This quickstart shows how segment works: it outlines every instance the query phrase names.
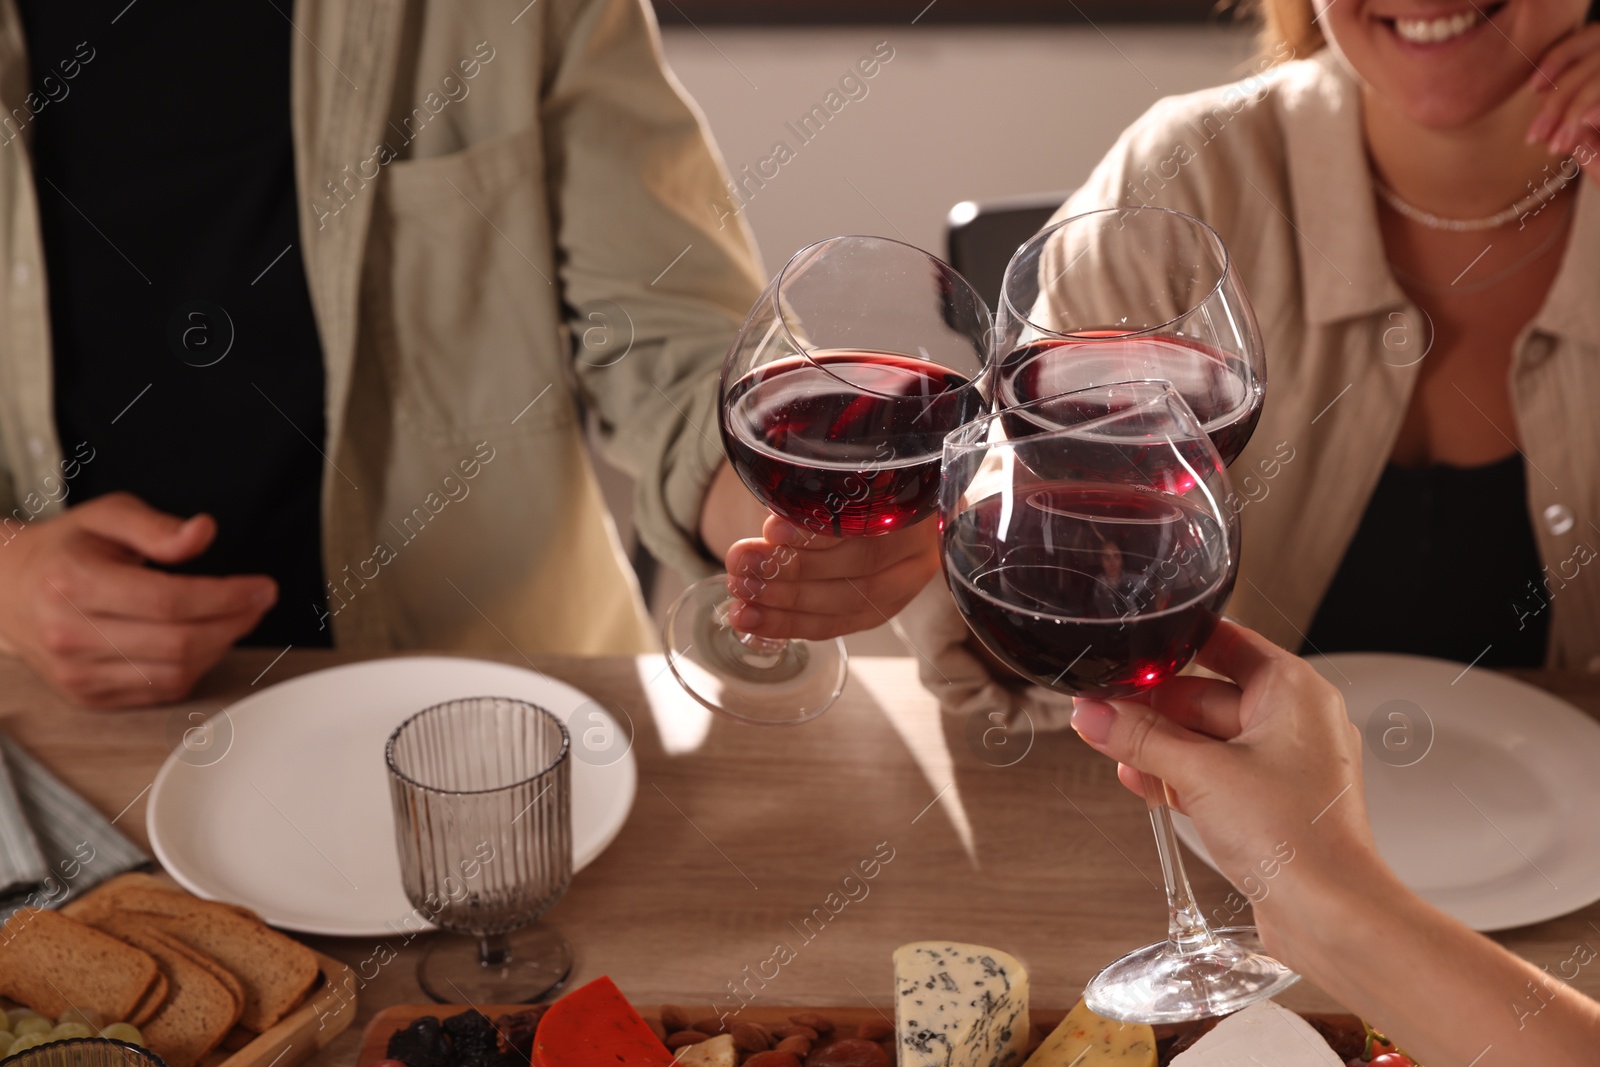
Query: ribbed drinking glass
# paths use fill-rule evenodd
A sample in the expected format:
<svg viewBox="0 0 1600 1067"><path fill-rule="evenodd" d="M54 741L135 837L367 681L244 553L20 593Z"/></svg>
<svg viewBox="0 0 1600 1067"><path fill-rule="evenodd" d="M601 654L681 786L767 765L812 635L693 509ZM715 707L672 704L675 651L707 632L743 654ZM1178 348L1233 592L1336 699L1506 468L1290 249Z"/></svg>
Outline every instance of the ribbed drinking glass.
<svg viewBox="0 0 1600 1067"><path fill-rule="evenodd" d="M565 726L546 709L505 697L475 697L439 704L412 715L390 735L386 751L404 888L419 917L447 932L433 940L418 967L422 989L437 1001L463 1003L515 1003L535 1000L561 985L571 970L572 949L563 936L537 920L564 894L572 875L570 742Z"/></svg>

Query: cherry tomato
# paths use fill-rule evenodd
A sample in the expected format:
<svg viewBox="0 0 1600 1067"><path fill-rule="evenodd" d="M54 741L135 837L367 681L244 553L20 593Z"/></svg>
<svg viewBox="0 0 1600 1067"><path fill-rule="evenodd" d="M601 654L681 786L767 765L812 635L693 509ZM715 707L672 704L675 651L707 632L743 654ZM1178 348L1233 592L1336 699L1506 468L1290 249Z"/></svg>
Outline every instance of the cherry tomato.
<svg viewBox="0 0 1600 1067"><path fill-rule="evenodd" d="M1401 1052L1388 1052L1378 1056L1370 1061L1369 1067L1416 1067L1415 1062Z"/></svg>

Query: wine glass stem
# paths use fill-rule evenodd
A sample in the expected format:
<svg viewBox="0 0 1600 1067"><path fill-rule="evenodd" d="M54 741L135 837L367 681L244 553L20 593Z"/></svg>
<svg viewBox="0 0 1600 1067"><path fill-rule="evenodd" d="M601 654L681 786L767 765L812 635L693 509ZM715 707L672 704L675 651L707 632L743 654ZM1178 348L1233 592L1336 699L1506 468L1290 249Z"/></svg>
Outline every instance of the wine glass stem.
<svg viewBox="0 0 1600 1067"><path fill-rule="evenodd" d="M479 961L482 966L488 968L505 966L511 959L511 950L508 933L481 935L479 949Z"/></svg>
<svg viewBox="0 0 1600 1067"><path fill-rule="evenodd" d="M1217 943L1197 904L1183 865L1172 821L1166 786L1163 780L1145 772L1142 779L1163 874L1169 909L1169 943L1177 953L1188 955L1214 947Z"/></svg>

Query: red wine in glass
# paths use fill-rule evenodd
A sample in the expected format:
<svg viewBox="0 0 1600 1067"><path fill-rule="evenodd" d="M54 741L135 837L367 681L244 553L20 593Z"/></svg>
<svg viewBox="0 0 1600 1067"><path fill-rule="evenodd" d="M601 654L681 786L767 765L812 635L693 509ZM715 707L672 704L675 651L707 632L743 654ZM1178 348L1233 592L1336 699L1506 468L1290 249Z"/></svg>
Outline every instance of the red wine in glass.
<svg viewBox="0 0 1600 1067"><path fill-rule="evenodd" d="M1016 348L1001 362L999 374L1000 403L1007 408L1088 386L1140 379L1167 379L1195 413L1226 464L1230 464L1248 443L1260 416L1264 393L1245 360L1185 338L1166 336L1127 336L1123 330L1084 330L1067 337L1036 340ZM1084 412L1072 411L1059 421L1049 418L1052 409L1044 407L1024 423L1020 414L1007 421L1008 427L1018 435L1079 423Z"/></svg>
<svg viewBox="0 0 1600 1067"><path fill-rule="evenodd" d="M943 530L945 566L958 609L989 648L1015 670L1047 687L1100 698L1117 698L1154 686L1182 669L1211 634L1234 585L1227 538L1214 516L1183 497L1141 487L1110 483L1056 482L1040 484L1018 498L994 496L957 515Z"/></svg>
<svg viewBox="0 0 1600 1067"><path fill-rule="evenodd" d="M943 435L979 414L983 400L965 377L928 360L885 352L832 350L778 360L755 368L728 389L721 422L725 451L743 479L769 509L800 527L836 537L879 535L908 526L930 515L937 505Z"/></svg>

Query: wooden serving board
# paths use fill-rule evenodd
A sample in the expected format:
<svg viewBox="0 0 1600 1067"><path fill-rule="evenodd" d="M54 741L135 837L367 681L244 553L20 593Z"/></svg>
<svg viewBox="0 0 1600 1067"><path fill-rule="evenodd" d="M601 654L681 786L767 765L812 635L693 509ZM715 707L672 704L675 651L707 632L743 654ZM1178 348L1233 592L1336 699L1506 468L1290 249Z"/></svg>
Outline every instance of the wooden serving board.
<svg viewBox="0 0 1600 1067"><path fill-rule="evenodd" d="M356 1067L370 1067L385 1058L390 1037L419 1018L431 1015L442 1019L471 1009L462 1004L403 1004L384 1009L374 1016L364 1032ZM792 1015L800 1013L818 1013L834 1022L841 1036L850 1036L861 1023L874 1020L894 1022L892 1014L870 1007L748 1006L738 1013L737 1020L772 1026L787 1023ZM1309 1014L1305 1016L1329 1041L1337 1053L1346 1059L1360 1053L1364 1033L1360 1020L1353 1015ZM1210 1023L1188 1023L1155 1027L1163 1065L1168 1062L1174 1042L1195 1030L1209 1028ZM1060 1023L1067 1009L1030 1008L1030 1021L1035 1031L1033 1044ZM535 1005L479 1005L479 1009L490 1018L528 1010ZM692 1020L716 1015L710 1008L697 1009L691 1002L679 1006ZM660 1006L636 1006L643 1017L654 1025L660 1022Z"/></svg>
<svg viewBox="0 0 1600 1067"><path fill-rule="evenodd" d="M356 1013L354 973L344 964L321 953L315 953L321 972L319 979L301 1005L269 1029L257 1035L236 1027L220 1048L208 1056L201 1067L296 1067L314 1055L350 1026Z"/></svg>

